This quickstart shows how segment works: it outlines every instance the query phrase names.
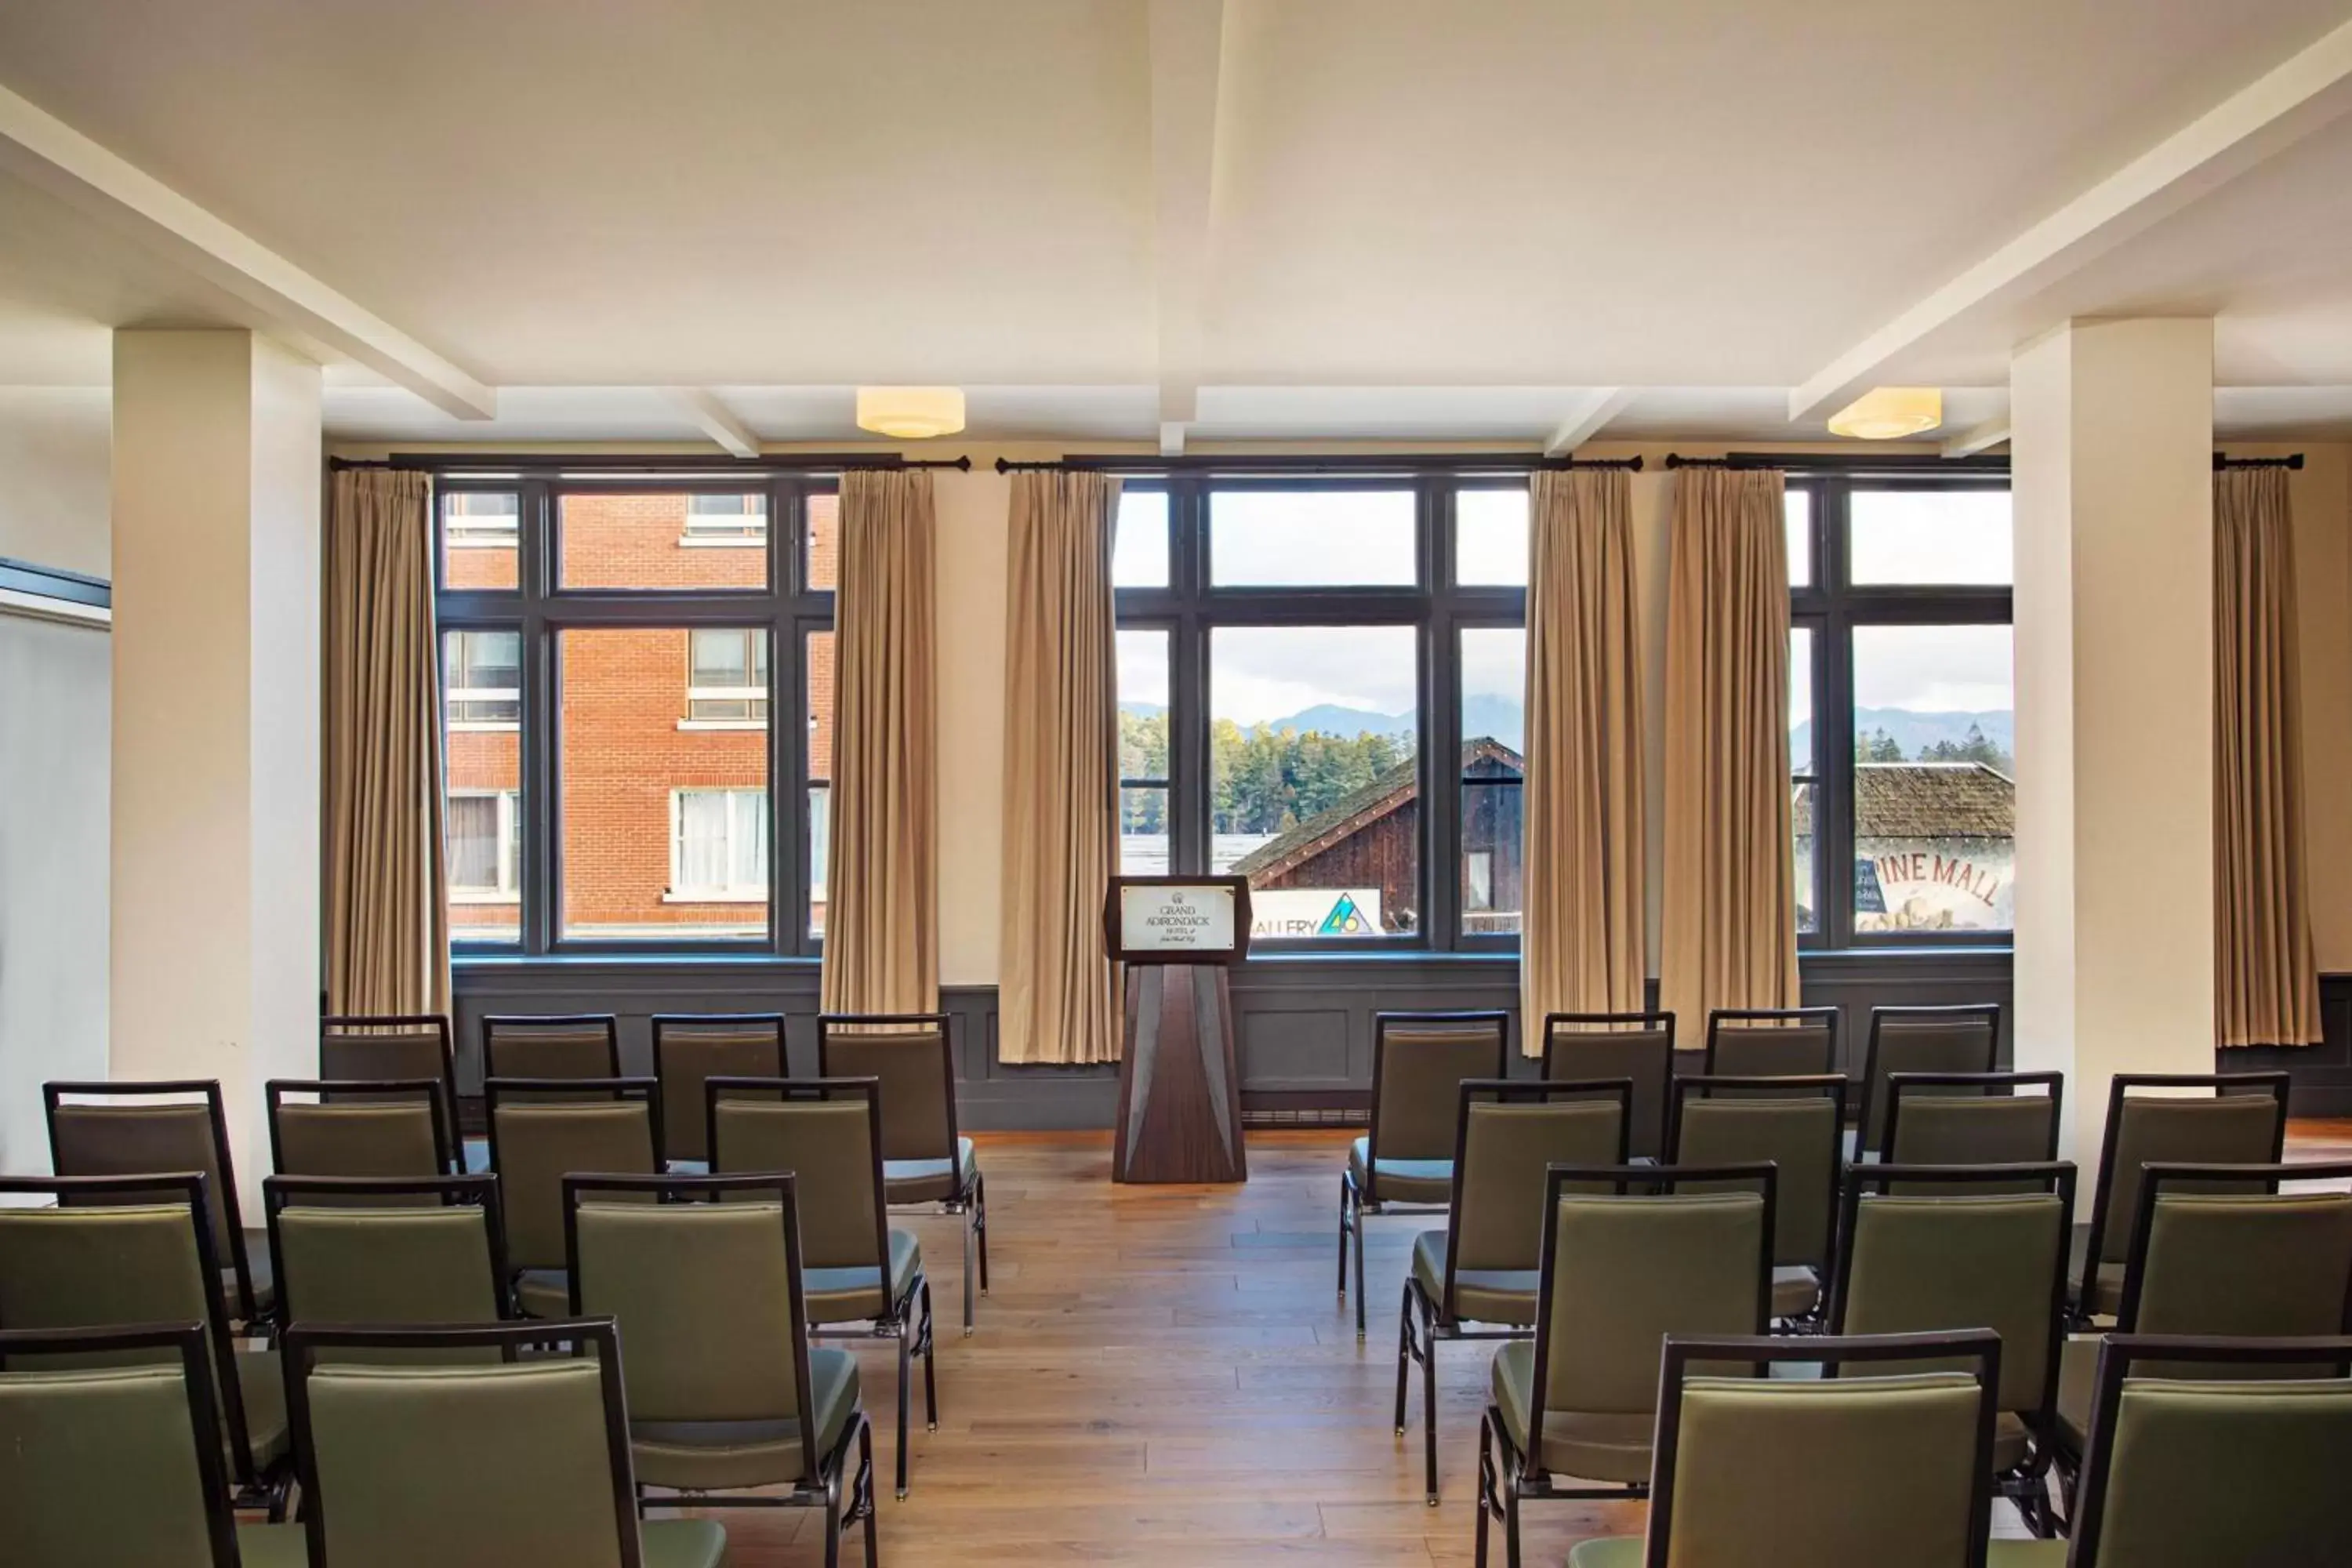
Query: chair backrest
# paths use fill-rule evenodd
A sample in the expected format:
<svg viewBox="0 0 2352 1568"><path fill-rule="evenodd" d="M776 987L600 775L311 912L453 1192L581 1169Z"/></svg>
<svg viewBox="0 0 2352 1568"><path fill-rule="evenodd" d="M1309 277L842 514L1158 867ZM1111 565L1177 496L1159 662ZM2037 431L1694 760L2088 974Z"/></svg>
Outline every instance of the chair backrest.
<svg viewBox="0 0 2352 1568"><path fill-rule="evenodd" d="M1375 1014L1372 1100L1369 1136L1370 1159L1442 1161L1451 1158L1460 1082L1465 1079L1498 1079L1507 1076L1507 1014L1494 1012Z"/></svg>
<svg viewBox="0 0 2352 1568"><path fill-rule="evenodd" d="M1773 1230L1775 1264L1826 1268L1831 1260L1838 1180L1843 1163L1843 1124L1849 1081L1841 1074L1801 1077L1676 1079L1667 1159L1675 1165L1750 1164L1769 1161L1777 1166ZM1683 1192L1711 1190L1685 1183Z"/></svg>
<svg viewBox="0 0 2352 1568"><path fill-rule="evenodd" d="M436 1077L442 1081L446 1125L454 1131L458 1126L459 1100L452 1026L446 1015L327 1016L320 1022L319 1079L338 1081L409 1080Z"/></svg>
<svg viewBox="0 0 2352 1568"><path fill-rule="evenodd" d="M714 1173L790 1173L795 1176L802 1259L806 1268L873 1268L888 1277L887 1218L882 1166L880 1090L876 1080L714 1079L708 1082ZM777 1091L775 1100L738 1099L738 1090Z"/></svg>
<svg viewBox="0 0 2352 1568"><path fill-rule="evenodd" d="M713 1076L782 1077L787 1072L785 1019L782 1014L740 1015L655 1015L650 1021L656 1074L662 1086L665 1154L667 1159L709 1159L704 1080Z"/></svg>
<svg viewBox="0 0 2352 1568"><path fill-rule="evenodd" d="M206 1176L213 1248L223 1268L234 1270L236 1316L245 1321L257 1314L240 1216L240 1205L220 1085L215 1079L115 1083L52 1081L43 1085L53 1172L61 1176L107 1176L195 1171ZM152 1203L157 1194L134 1188L94 1189L60 1202Z"/></svg>
<svg viewBox="0 0 2352 1568"><path fill-rule="evenodd" d="M282 1175L431 1177L447 1173L457 1147L454 1126L446 1121L438 1079L349 1081L271 1079L264 1089L274 1172Z"/></svg>
<svg viewBox="0 0 2352 1568"><path fill-rule="evenodd" d="M1841 1070L1838 1042L1841 1014L1836 1006L1769 1009L1716 1009L1709 1014L1704 1069L1706 1076L1764 1078L1824 1076Z"/></svg>
<svg viewBox="0 0 2352 1568"><path fill-rule="evenodd" d="M824 1015L817 1019L819 1078L873 1078L880 1086L882 1157L887 1161L955 1161L958 1144L955 1079L949 1017L944 1015Z"/></svg>
<svg viewBox="0 0 2352 1568"><path fill-rule="evenodd" d="M561 1178L571 1173L658 1174L663 1167L657 1081L649 1078L579 1081L577 1091L596 1097L550 1101L543 1097L547 1080L507 1080L495 1078L485 1081L492 1169L499 1175L509 1263L517 1270L562 1268L565 1258Z"/></svg>
<svg viewBox="0 0 2352 1568"><path fill-rule="evenodd" d="M564 1184L573 1315L610 1316L628 1348L625 1384L633 1423L796 1422L801 1431L802 1479L814 1484L821 1458L813 1401L794 1179L787 1173L638 1178L572 1177ZM670 1201L642 1202L649 1192Z"/></svg>
<svg viewBox="0 0 2352 1568"><path fill-rule="evenodd" d="M273 1270L284 1319L310 1324L477 1323L508 1319L505 1247L497 1175L480 1174L419 1179L272 1176L263 1185Z"/></svg>
<svg viewBox="0 0 2352 1568"><path fill-rule="evenodd" d="M2091 1265L2124 1263L2128 1255L2131 1218L2137 1212L2141 1167L2149 1163L2270 1164L2278 1163L2284 1151L2289 1078L2284 1071L2232 1075L2115 1075L2111 1087L2099 1173L2094 1192L2086 1257Z"/></svg>
<svg viewBox="0 0 2352 1568"><path fill-rule="evenodd" d="M346 1568L492 1568L520 1562L583 1568L643 1568L633 1459L628 1439L620 1342L609 1319L520 1324L388 1330L292 1326L284 1338L287 1388L311 1561ZM551 1338L581 1345L587 1354L492 1365L451 1365L469 1352L498 1351L502 1356ZM410 1352L435 1364L382 1364L384 1352Z"/></svg>
<svg viewBox="0 0 2352 1568"><path fill-rule="evenodd" d="M1551 1079L1630 1079L1633 1089L1628 1152L1633 1158L1655 1159L1664 1154L1669 1088L1673 1077L1675 1020L1670 1010L1614 1014L1550 1014L1544 1021L1543 1077Z"/></svg>
<svg viewBox="0 0 2352 1568"><path fill-rule="evenodd" d="M1654 1412L1658 1390L1660 1346L1666 1334L1747 1335L1762 1334L1769 1321L1773 1202L1772 1166L1554 1166L1549 1173L1533 1369L1538 1408L1531 1413L1528 1452L1540 1455L1542 1410L1636 1415ZM1754 1181L1762 1190L1685 1193L1683 1183ZM1594 1182L1612 1184L1608 1194L1570 1190Z"/></svg>
<svg viewBox="0 0 2352 1568"><path fill-rule="evenodd" d="M1988 1552L1996 1389L2004 1346L1997 1334L1975 1332L1804 1339L1804 1358L1840 1373L1823 1381L1725 1375L1726 1363L1766 1364L1790 1357L1790 1341L1670 1335L1665 1343L1644 1563L1650 1568L1820 1568L1831 1564L1982 1565ZM1868 1370L1881 1362L1897 1364L1891 1375ZM1948 1371L1917 1371L1923 1362L1948 1365Z"/></svg>
<svg viewBox="0 0 2352 1568"><path fill-rule="evenodd" d="M541 1016L486 1016L479 1021L484 1077L515 1079L609 1079L621 1078L617 1019L613 1015L544 1015ZM533 1091L535 1099L566 1098L567 1090L559 1086Z"/></svg>
<svg viewBox="0 0 2352 1568"><path fill-rule="evenodd" d="M1895 1073L1886 1076L1885 1131L1882 1154L1886 1163L1917 1166L2047 1163L2058 1156L2064 1077L2060 1073ZM1906 1188L1916 1196L1933 1193L1933 1186Z"/></svg>
<svg viewBox="0 0 2352 1568"><path fill-rule="evenodd" d="M1871 1010L1860 1116L1860 1150L1876 1154L1885 1149L1887 1111L1886 1078L1891 1074L1983 1074L1996 1070L2001 1007L1992 1005L1954 1006L1879 1006ZM1919 1084L1914 1093L1964 1092Z"/></svg>
<svg viewBox="0 0 2352 1568"><path fill-rule="evenodd" d="M0 1177L0 1325L12 1330L67 1331L198 1321L206 1325L215 1394L228 1434L231 1458L240 1483L253 1480L247 1422L226 1310L219 1293L207 1179L199 1173L183 1174L93 1177ZM10 1194L53 1199L53 1207L5 1207ZM119 1359L169 1363L178 1358L160 1349L148 1354L126 1350Z"/></svg>
<svg viewBox="0 0 2352 1568"><path fill-rule="evenodd" d="M239 1563L202 1323L75 1331L0 1331L0 1554L12 1563L137 1563L143 1568L236 1568ZM10 1370L11 1358L84 1363L70 1370ZM152 1356L163 1357L160 1364L89 1365Z"/></svg>
<svg viewBox="0 0 2352 1568"><path fill-rule="evenodd" d="M1828 1315L1832 1334L1923 1333L1981 1328L1997 1331L2003 1346L1999 1407L2024 1416L2038 1433L2050 1431L2066 1317L2066 1276L2076 1177L2074 1164L2055 1162L2031 1165L1943 1168L1937 1196L1916 1196L1906 1181L1910 1167L1857 1164L1848 1170L1839 1231L1841 1241Z"/></svg>
<svg viewBox="0 0 2352 1568"><path fill-rule="evenodd" d="M2219 1563L2236 1568L2302 1568L2352 1562L2352 1490L2344 1482L2344 1458L2352 1449L2352 1338L2252 1341L2116 1334L2101 1342L2086 1449L2072 1524L2074 1568L2183 1568ZM2331 1374L2279 1381L2268 1373L2316 1363Z"/></svg>
<svg viewBox="0 0 2352 1568"><path fill-rule="evenodd" d="M2352 1162L2316 1163L2225 1166L2153 1164L2142 1168L2117 1326L2121 1332L2249 1338L2306 1337L2352 1333L2352 1191L2278 1191L2280 1184L2352 1179Z"/></svg>
<svg viewBox="0 0 2352 1568"><path fill-rule="evenodd" d="M1448 1222L1449 1242L1440 1304L1440 1320L1450 1324L1456 1317L1455 1283L1461 1270L1537 1271L1540 1266L1548 1171L1552 1165L1621 1166L1625 1163L1632 1083L1620 1079L1551 1082L1501 1079L1467 1079L1461 1084Z"/></svg>

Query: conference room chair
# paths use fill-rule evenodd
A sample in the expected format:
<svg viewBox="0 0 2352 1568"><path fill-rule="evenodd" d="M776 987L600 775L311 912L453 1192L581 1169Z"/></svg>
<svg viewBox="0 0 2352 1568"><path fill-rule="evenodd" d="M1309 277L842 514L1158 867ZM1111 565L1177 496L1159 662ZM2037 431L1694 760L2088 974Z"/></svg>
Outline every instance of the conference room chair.
<svg viewBox="0 0 2352 1568"><path fill-rule="evenodd" d="M570 1311L562 1180L569 1173L656 1175L663 1171L658 1081L650 1078L568 1080L562 1099L548 1099L549 1080L489 1079L484 1083L491 1161L499 1183L515 1300L525 1316L559 1319Z"/></svg>
<svg viewBox="0 0 2352 1568"><path fill-rule="evenodd" d="M1766 1009L1715 1009L1709 1014L1704 1061L1705 1076L1757 1078L1816 1077L1841 1071L1838 1042L1842 1011L1834 1006Z"/></svg>
<svg viewBox="0 0 2352 1568"><path fill-rule="evenodd" d="M1450 1201L1455 1110L1462 1080L1507 1077L1508 1014L1501 1011L1375 1014L1372 1096L1367 1135L1352 1141L1343 1173L1339 1226L1339 1291L1347 1295L1352 1237L1357 1338L1366 1338L1363 1220L1368 1214L1438 1212Z"/></svg>
<svg viewBox="0 0 2352 1568"><path fill-rule="evenodd" d="M190 1322L78 1331L0 1330L0 1562L26 1565L119 1564L159 1568L307 1568L308 1559L299 1525L236 1522L229 1498L205 1326Z"/></svg>
<svg viewBox="0 0 2352 1568"><path fill-rule="evenodd" d="M958 1131L956 1078L948 1015L820 1015L817 1025L819 1078L874 1078L881 1087L884 1178L888 1202L896 1207L936 1207L962 1220L962 1333L974 1331L975 1290L984 1294L988 1286L985 1184L973 1142Z"/></svg>
<svg viewBox="0 0 2352 1568"><path fill-rule="evenodd" d="M273 1176L263 1183L268 1233L285 1321L308 1324L478 1323L511 1318L498 1176L481 1173L415 1179Z"/></svg>
<svg viewBox="0 0 2352 1568"><path fill-rule="evenodd" d="M1836 1371L1832 1378L1797 1381L1734 1373L1744 1363L1759 1374L1790 1351L1787 1341L1673 1335L1664 1342L1654 1479L1644 1537L1600 1537L1578 1543L1568 1559L1570 1568L1968 1568L1988 1560L1990 1465L2006 1347L1999 1334L1975 1331L1824 1338L1807 1342L1806 1356Z"/></svg>
<svg viewBox="0 0 2352 1568"><path fill-rule="evenodd" d="M726 1560L726 1530L704 1518L641 1522L627 1421L622 1343L609 1318L545 1323L383 1328L292 1326L285 1349L310 1563L339 1568L498 1568L519 1563L566 1568L716 1568ZM506 1357L551 1337L581 1346L581 1356L506 1361ZM386 1363L394 1356L413 1356L427 1364ZM496 1364L454 1365L478 1354Z"/></svg>
<svg viewBox="0 0 2352 1568"><path fill-rule="evenodd" d="M2058 1522L2049 1502L2048 1479L2053 1457L2059 1368L2066 1322L2066 1263L2077 1173L2070 1163L1994 1167L1937 1167L1937 1196L1915 1195L1906 1183L1915 1169L1889 1164L1851 1167L1846 1174L1827 1329L1832 1336L1929 1333L1986 1328L1998 1332L2002 1345L1991 1468L1997 1484L2037 1536L2055 1534Z"/></svg>
<svg viewBox="0 0 2352 1568"><path fill-rule="evenodd" d="M1881 1006L1871 1009L1854 1158L1879 1158L1885 1148L1888 1110L1887 1078L1893 1074L1988 1074L1997 1069L2000 1007L1995 1005L1949 1006ZM1914 1084L1914 1095L1933 1094L1940 1086Z"/></svg>
<svg viewBox="0 0 2352 1568"><path fill-rule="evenodd" d="M567 1080L608 1080L621 1078L617 1020L613 1015L546 1015L539 1016L486 1016L479 1021L484 1079ZM556 1100L578 1097L578 1091L558 1085L549 1085L531 1091L535 1099Z"/></svg>
<svg viewBox="0 0 2352 1568"><path fill-rule="evenodd" d="M1623 1013L1550 1014L1544 1020L1542 1073L1547 1079L1630 1079L1633 1089L1628 1152L1633 1159L1655 1160L1664 1156L1669 1090L1674 1074L1675 1017L1670 1010Z"/></svg>
<svg viewBox="0 0 2352 1568"><path fill-rule="evenodd" d="M2078 1321L2114 1315L2121 1302L2132 1219L2137 1211L2141 1167L2152 1163L2273 1164L2283 1157L2290 1076L2278 1072L2212 1075L2116 1075L2112 1080L2101 1157L2084 1251L2074 1271L2074 1309Z"/></svg>
<svg viewBox="0 0 2352 1568"><path fill-rule="evenodd" d="M440 1081L446 1127L458 1139L457 1169L487 1169L487 1142L483 1140L463 1140L453 1029L446 1015L347 1015L324 1016L320 1023L319 1079L329 1080L409 1080L436 1078ZM344 1097L366 1098L363 1090Z"/></svg>
<svg viewBox="0 0 2352 1568"><path fill-rule="evenodd" d="M1678 1166L1771 1163L1776 1166L1770 1316L1787 1321L1814 1315L1821 1303L1832 1261L1848 1079L1837 1074L1759 1078L1684 1077L1674 1081L1667 1163Z"/></svg>
<svg viewBox="0 0 2352 1568"><path fill-rule="evenodd" d="M0 1324L13 1330L66 1332L156 1324L203 1323L228 1470L245 1505L268 1507L273 1520L282 1516L287 1476L288 1425L278 1359L267 1349L239 1349L220 1289L209 1180L200 1173L127 1176L0 1177ZM54 1206L5 1206L9 1197L49 1198ZM159 1351L153 1359L169 1364L178 1358Z"/></svg>
<svg viewBox="0 0 2352 1568"><path fill-rule="evenodd" d="M660 1084L664 1122L664 1152L668 1168L688 1173L706 1173L709 1168L708 1131L704 1082L712 1076L777 1078L788 1075L785 1020L782 1015L663 1014L650 1019L655 1073Z"/></svg>
<svg viewBox="0 0 2352 1568"><path fill-rule="evenodd" d="M1882 1156L1887 1163L1916 1166L2045 1163L2058 1157L2064 1078L2061 1073L1894 1073L1887 1076L1885 1129ZM1920 1185L1907 1190L1920 1194L1933 1189Z"/></svg>
<svg viewBox="0 0 2352 1568"><path fill-rule="evenodd" d="M866 1563L877 1562L871 1428L862 1406L856 1359L847 1351L810 1348L795 1176L775 1173L732 1176L569 1177L564 1191L574 1317L611 1318L625 1349L625 1384L637 1484L691 1494L693 1505L823 1509L826 1563L837 1561L842 1525L863 1519Z"/></svg>
<svg viewBox="0 0 2352 1568"><path fill-rule="evenodd" d="M898 1352L896 1494L907 1496L912 1362L921 1358L928 1427L938 1426L931 1298L916 1237L889 1226L882 1162L880 1086L874 1079L710 1079L706 1084L715 1174L792 1173L795 1178L805 1289L806 1319L814 1331L862 1329L864 1337L895 1341ZM741 1098L746 1091L776 1091L776 1099Z"/></svg>
<svg viewBox="0 0 2352 1568"><path fill-rule="evenodd" d="M265 1106L274 1173L283 1175L427 1177L448 1173L457 1157L453 1126L446 1122L438 1081L431 1079L371 1081L271 1079L265 1086Z"/></svg>
<svg viewBox="0 0 2352 1568"><path fill-rule="evenodd" d="M2184 1568L2226 1563L2231 1568L2308 1568L2352 1562L2352 1488L2345 1485L2344 1464L2352 1441L2352 1339L2340 1336L2271 1341L2119 1334L2104 1340L2093 1385L2092 1431L2070 1542L2017 1542L1993 1561L2004 1568Z"/></svg>
<svg viewBox="0 0 2352 1568"><path fill-rule="evenodd" d="M1438 1341L1523 1338L1535 1323L1548 1168L1553 1165L1624 1165L1633 1083L1617 1079L1588 1081L1466 1080L1461 1085L1446 1227L1417 1234L1403 1291L1397 1369L1396 1431L1404 1435L1410 1364L1422 1367L1426 1501L1438 1504L1435 1351Z"/></svg>
<svg viewBox="0 0 2352 1568"><path fill-rule="evenodd" d="M59 1176L110 1176L160 1173L201 1173L207 1180L212 1254L220 1264L219 1285L236 1325L258 1327L273 1303L266 1257L240 1226L241 1206L221 1089L217 1080L170 1080L144 1082L48 1082L43 1086L52 1169ZM147 1203L152 1196L135 1187L87 1188L66 1201Z"/></svg>
<svg viewBox="0 0 2352 1568"><path fill-rule="evenodd" d="M1548 1173L1535 1334L1500 1346L1491 1364L1489 1399L1481 1422L1478 1562L1485 1563L1489 1518L1502 1521L1508 1563L1520 1562L1519 1517L1525 1500L1643 1498L1648 1494L1663 1343L1667 1335L1747 1336L1764 1334L1769 1312L1774 1194L1771 1164L1727 1167L1553 1166ZM1754 1180L1761 1190L1684 1192L1683 1185Z"/></svg>

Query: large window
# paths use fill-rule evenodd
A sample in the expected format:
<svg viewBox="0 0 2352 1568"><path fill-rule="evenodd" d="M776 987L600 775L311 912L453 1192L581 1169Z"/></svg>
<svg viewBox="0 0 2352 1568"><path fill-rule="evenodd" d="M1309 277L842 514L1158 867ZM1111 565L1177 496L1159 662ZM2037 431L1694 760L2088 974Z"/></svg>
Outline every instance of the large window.
<svg viewBox="0 0 2352 1568"><path fill-rule="evenodd" d="M829 769L834 479L807 474L694 474L616 478L551 470L439 476L450 916L459 943L524 951L732 949L812 954L822 928L826 773Z"/></svg>
<svg viewBox="0 0 2352 1568"><path fill-rule="evenodd" d="M1234 873L1249 879L1256 942L1311 949L1510 947L1518 929L1528 489L1524 478L1423 471L1307 480L1236 472L1128 481L1113 561L1118 599L1121 865L1128 872Z"/></svg>
<svg viewBox="0 0 2352 1568"><path fill-rule="evenodd" d="M1827 946L2000 942L2012 929L2015 792L2011 640L2011 523L2006 476L1790 475L1790 486L1791 570L1790 748L1801 942Z"/></svg>

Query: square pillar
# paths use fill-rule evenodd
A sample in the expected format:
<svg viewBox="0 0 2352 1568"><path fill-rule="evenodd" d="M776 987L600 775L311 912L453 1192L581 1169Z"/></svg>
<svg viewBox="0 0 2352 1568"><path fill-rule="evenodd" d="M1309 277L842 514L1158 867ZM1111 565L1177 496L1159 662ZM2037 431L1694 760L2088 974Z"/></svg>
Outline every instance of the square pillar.
<svg viewBox="0 0 2352 1568"><path fill-rule="evenodd" d="M321 441L320 367L244 331L121 331L114 334L112 485L114 602L110 895L110 1076L118 1080L216 1079L222 1082L247 1225L258 1224L261 1178L269 1169L261 1087L271 1077L316 1077L320 973L320 679Z"/></svg>
<svg viewBox="0 0 2352 1568"><path fill-rule="evenodd" d="M2022 348L2012 361L2018 880L2015 909L2015 1025L2019 1068L2067 1072L2063 1155L2083 1165L2084 1195L2098 1158L2111 1077L2119 1072L2211 1072L2214 1061L2212 324L2206 319L2074 321Z"/></svg>

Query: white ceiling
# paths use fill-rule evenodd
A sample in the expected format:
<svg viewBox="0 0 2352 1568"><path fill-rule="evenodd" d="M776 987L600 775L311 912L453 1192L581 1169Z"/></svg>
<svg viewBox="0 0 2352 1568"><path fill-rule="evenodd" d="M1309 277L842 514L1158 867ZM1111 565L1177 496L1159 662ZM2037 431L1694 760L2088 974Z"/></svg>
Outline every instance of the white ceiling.
<svg viewBox="0 0 2352 1568"><path fill-rule="evenodd" d="M382 440L698 439L673 389L706 387L762 439L844 439L856 382L962 384L978 437L1149 440L1160 431L1164 246L1155 228L1150 0L679 0L658 9L556 0L24 1L0 8L0 81L501 392L496 422L459 421L369 372L336 368L328 409L339 436ZM1613 387L1631 388L1607 438L1820 438L1788 417L1788 389L1954 275L2352 15L2352 0L1984 0L1960 10L1825 0L1223 0L1193 439L1544 439ZM2215 312L2221 427L2230 435L2352 433L2352 121L2322 129L2032 296L1963 315L1901 356L1886 375L1947 385L1950 428L1999 416L2011 347L2066 314ZM114 325L267 320L61 198L0 174L0 384L102 384Z"/></svg>

